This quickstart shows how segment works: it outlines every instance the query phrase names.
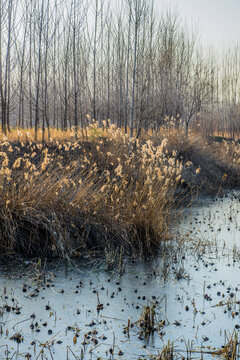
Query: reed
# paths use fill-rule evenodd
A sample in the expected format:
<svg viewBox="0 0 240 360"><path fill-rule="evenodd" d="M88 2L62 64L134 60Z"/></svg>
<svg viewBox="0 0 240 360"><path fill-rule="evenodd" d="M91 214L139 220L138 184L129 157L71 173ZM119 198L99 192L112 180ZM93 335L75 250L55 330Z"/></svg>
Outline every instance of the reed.
<svg viewBox="0 0 240 360"><path fill-rule="evenodd" d="M80 255L90 251L94 254L104 251L112 252L118 249L121 254L129 254L142 257L153 254L159 243L168 237L168 228L174 212L176 187L182 180L182 163L173 156L169 156L166 146L167 140L163 140L157 147L149 140L134 140L113 126L99 130L95 124L95 137L87 141L70 139L66 141L53 140L42 143L34 143L28 136L28 141L20 142L5 140L0 144L0 218L1 238L0 243L1 253L7 254L18 253L41 256L49 255L64 256ZM104 137L100 131L105 131Z"/></svg>
<svg viewBox="0 0 240 360"><path fill-rule="evenodd" d="M54 137L42 142L33 142L33 132L13 130L7 136L3 136L0 145L0 250L2 254L21 254L39 256L78 256L90 251L93 255L101 253L107 254L107 258L111 258L111 254L131 255L137 257L149 256L155 254L160 242L169 238L169 226L176 215L176 210L185 195L191 191L215 189L216 194L220 186L230 187L239 183L239 162L240 148L238 144L225 142L221 145L209 142L204 138L191 134L187 138L181 131L165 130L151 138L146 132L141 139L131 138L120 129L106 122L100 124L93 122L85 131L85 138L76 139L74 130L62 131L51 129L51 133Z"/></svg>

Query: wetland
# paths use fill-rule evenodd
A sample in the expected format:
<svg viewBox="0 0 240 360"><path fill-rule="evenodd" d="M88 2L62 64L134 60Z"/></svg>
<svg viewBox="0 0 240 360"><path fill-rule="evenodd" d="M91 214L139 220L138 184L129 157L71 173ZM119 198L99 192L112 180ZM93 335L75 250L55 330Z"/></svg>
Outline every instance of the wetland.
<svg viewBox="0 0 240 360"><path fill-rule="evenodd" d="M65 260L44 261L39 259L22 260L16 265L10 263L1 265L0 272L0 358L5 360L10 359L55 359L59 360L76 359L153 359L188 358L231 358L232 354L227 345L232 341L237 346L240 327L240 261L240 221L239 192L230 192L227 196L220 198L204 198L183 212L180 220L172 226L176 239L160 243L159 254L156 258L144 261L124 258L119 266L113 270L108 269L106 261L87 258L81 261Z"/></svg>

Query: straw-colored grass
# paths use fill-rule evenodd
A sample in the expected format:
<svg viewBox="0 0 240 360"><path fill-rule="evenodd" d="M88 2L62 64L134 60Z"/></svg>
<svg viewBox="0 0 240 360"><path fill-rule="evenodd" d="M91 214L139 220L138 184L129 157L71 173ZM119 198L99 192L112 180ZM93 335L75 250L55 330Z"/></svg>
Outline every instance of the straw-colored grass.
<svg viewBox="0 0 240 360"><path fill-rule="evenodd" d="M96 125L96 130L92 129L98 135L87 141L76 141L72 139L64 142L56 140L45 143L32 143L28 135L28 142L12 142L5 138L0 147L0 203L0 222L1 234L0 247L2 253L12 253L17 251L21 253L36 255L54 254L63 256L80 254L90 250L94 253L99 251L117 249L123 253L139 256L152 254L159 242L168 236L168 225L172 217L176 184L181 182L182 164L173 155L169 156L166 151L167 140L163 140L159 146L154 146L150 140L144 142L134 141L113 126L107 129L99 129Z"/></svg>
<svg viewBox="0 0 240 360"><path fill-rule="evenodd" d="M214 195L218 194L221 189L230 189L239 187L240 171L240 144L237 142L224 140L220 142L216 142L211 138L204 137L200 133L192 132L191 131L187 137L181 129L162 129L161 132L155 134L152 138L153 143L156 144L160 142L164 138L168 138L168 149L169 153L175 152L177 158L182 162L183 168L182 176L185 180L185 184L192 189L198 189L201 193L206 194Z"/></svg>
<svg viewBox="0 0 240 360"><path fill-rule="evenodd" d="M204 144L205 139L191 135L187 138L179 131L173 130L161 133L151 139L146 134L142 140L131 139L122 130L110 125L93 123L86 131L88 139L76 139L74 130L65 132L50 129L54 137L45 142L33 142L34 132L12 130L0 143L0 250L2 254L12 254L18 252L27 255L45 256L50 254L59 256L80 255L89 251L93 254L101 251L125 254L141 257L154 254L160 241L168 238L169 225L176 213L177 197L178 189L182 189L181 194L186 192L194 185L196 189L208 180L214 178L212 184L218 189L226 179L230 179L231 171L235 175L239 173L239 146L232 144Z"/></svg>

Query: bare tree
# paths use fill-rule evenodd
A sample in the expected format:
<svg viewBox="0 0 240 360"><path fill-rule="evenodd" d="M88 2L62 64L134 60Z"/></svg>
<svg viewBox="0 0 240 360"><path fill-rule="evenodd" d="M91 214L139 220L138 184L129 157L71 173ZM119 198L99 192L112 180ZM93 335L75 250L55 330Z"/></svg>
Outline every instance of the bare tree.
<svg viewBox="0 0 240 360"><path fill-rule="evenodd" d="M35 111L35 140L37 140L37 135L39 123L39 107L40 87L40 82L42 70L42 47L43 27L44 8L44 4L45 0L41 0L41 9L39 15L39 27L38 31L39 33L38 52L38 63L37 72L36 91Z"/></svg>
<svg viewBox="0 0 240 360"><path fill-rule="evenodd" d="M64 129L74 126L76 133L81 126L82 136L86 136L87 113L97 120L110 119L119 127L124 127L126 133L130 126L130 135L139 137L143 128L159 129L163 126L184 126L186 132L198 121L204 129L205 133L228 132L234 137L240 133L240 83L240 57L239 44L234 48L221 50L218 54L211 50L212 56L202 50L196 31L185 26L177 13L169 10L163 12L155 16L155 0L119 0L115 5L109 0L73 0L69 3L65 0L20 0L0 0L0 111L2 130L6 135L13 125L20 127L34 127L36 140L39 127L42 127L42 140L45 140L47 129L49 138L51 126Z"/></svg>

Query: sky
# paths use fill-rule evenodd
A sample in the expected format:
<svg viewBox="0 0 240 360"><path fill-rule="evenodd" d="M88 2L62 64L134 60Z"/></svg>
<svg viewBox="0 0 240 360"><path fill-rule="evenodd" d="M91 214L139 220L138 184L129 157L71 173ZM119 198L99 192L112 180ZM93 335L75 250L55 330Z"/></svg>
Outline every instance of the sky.
<svg viewBox="0 0 240 360"><path fill-rule="evenodd" d="M240 43L240 0L156 0L156 5L160 7L177 9L182 19L186 20L186 23L190 25L198 23L199 32L204 46L212 45L220 47L224 44L229 45L238 42Z"/></svg>

